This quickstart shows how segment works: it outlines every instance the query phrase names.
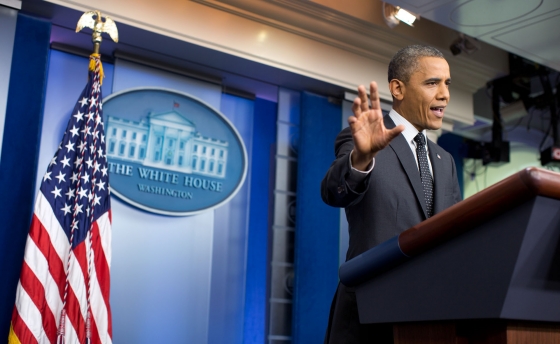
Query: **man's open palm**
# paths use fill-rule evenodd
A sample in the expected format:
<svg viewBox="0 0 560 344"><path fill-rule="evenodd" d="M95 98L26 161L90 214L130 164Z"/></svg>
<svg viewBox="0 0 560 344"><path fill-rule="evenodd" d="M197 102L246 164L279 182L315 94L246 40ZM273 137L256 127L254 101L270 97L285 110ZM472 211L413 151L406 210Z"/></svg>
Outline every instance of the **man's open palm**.
<svg viewBox="0 0 560 344"><path fill-rule="evenodd" d="M359 86L358 91L358 96L354 101L352 109L354 115L349 117L348 121L350 126L354 142L354 152L352 158L352 163L355 168L363 170L368 166L375 155L389 144L389 142L397 136L404 130L404 126L400 125L392 129L388 130L385 126L383 120L383 114L380 105L377 86L376 82L371 82L370 87L370 101L368 101L367 93L364 86Z"/></svg>

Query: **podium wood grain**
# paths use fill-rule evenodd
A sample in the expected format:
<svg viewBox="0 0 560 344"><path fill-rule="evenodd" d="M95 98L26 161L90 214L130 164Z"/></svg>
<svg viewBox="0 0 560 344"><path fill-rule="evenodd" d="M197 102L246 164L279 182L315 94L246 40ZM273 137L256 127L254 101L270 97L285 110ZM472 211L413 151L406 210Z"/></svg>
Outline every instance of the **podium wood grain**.
<svg viewBox="0 0 560 344"><path fill-rule="evenodd" d="M430 322L402 323L394 325L394 343L397 344L560 344L560 324L552 323L544 323L534 322L490 320L484 321L477 320L471 322L467 321L463 322Z"/></svg>

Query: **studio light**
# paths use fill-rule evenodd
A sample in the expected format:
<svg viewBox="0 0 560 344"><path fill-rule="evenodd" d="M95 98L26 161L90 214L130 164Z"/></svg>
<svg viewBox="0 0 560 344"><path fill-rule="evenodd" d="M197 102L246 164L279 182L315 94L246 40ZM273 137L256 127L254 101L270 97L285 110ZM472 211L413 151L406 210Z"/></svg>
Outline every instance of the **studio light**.
<svg viewBox="0 0 560 344"><path fill-rule="evenodd" d="M400 23L398 22L402 22L408 25L413 26L414 21L419 18L418 16L398 6L394 6L390 4L383 2L383 15L386 23L391 29Z"/></svg>
<svg viewBox="0 0 560 344"><path fill-rule="evenodd" d="M397 12L395 15L396 18L402 22L411 26L413 26L414 21L416 20L416 16L404 9L397 7Z"/></svg>

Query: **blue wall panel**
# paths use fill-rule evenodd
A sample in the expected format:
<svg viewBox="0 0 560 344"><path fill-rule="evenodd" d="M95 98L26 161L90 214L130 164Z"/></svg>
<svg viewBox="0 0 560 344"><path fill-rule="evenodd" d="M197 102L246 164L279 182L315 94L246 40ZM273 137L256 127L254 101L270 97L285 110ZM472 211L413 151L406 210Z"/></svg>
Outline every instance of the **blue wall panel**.
<svg viewBox="0 0 560 344"><path fill-rule="evenodd" d="M51 27L50 23L20 14L17 21L4 131L2 157L0 167L0 221L0 272L2 276L0 284L0 340L7 338L9 329L12 310L14 306L15 293L23 260L23 254L32 214L35 191L34 186L43 107L49 55L50 31Z"/></svg>
<svg viewBox="0 0 560 344"><path fill-rule="evenodd" d="M455 162L456 167L457 171L457 176L462 196L464 197L464 186L463 161L464 155L463 149L464 145L463 143L464 139L461 137L452 133L446 133L439 138L437 143L443 148L451 154Z"/></svg>
<svg viewBox="0 0 560 344"><path fill-rule="evenodd" d="M249 202L253 171L258 174L260 170L251 170L254 161L253 153L253 125L254 103L253 99L248 99L228 94L222 94L220 110L231 122L239 133L245 144L248 156L248 171L246 180L237 195L227 203L214 210L214 235L212 257L211 287L209 313L208 336L207 343L243 343L243 328L244 318L247 247L248 242L247 237L249 222Z"/></svg>
<svg viewBox="0 0 560 344"><path fill-rule="evenodd" d="M298 164L297 212L296 219L294 299L293 310L293 343L322 343L327 325L330 306L338 281L339 249L339 229L340 213L339 209L330 207L322 202L320 194L320 183L334 158L333 150L335 137L340 130L341 105L329 102L327 98L304 92L302 96L299 153Z"/></svg>
<svg viewBox="0 0 560 344"><path fill-rule="evenodd" d="M276 129L277 103L257 98L255 102L253 136L253 151L250 168L251 178L250 205L246 279L245 298L244 331L243 344L260 344L266 342L268 266L269 219L271 202L270 190L273 188L272 167L274 156L273 148L276 141Z"/></svg>

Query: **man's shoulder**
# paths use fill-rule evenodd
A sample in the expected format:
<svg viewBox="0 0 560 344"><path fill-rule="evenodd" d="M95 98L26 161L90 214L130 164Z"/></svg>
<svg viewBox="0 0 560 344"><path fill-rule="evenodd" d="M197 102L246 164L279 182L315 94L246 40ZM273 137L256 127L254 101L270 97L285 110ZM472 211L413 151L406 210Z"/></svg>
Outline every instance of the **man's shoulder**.
<svg viewBox="0 0 560 344"><path fill-rule="evenodd" d="M451 154L444 149L435 142L434 142L429 139L427 140L428 144L428 149L433 151L439 154L444 154L451 157Z"/></svg>

